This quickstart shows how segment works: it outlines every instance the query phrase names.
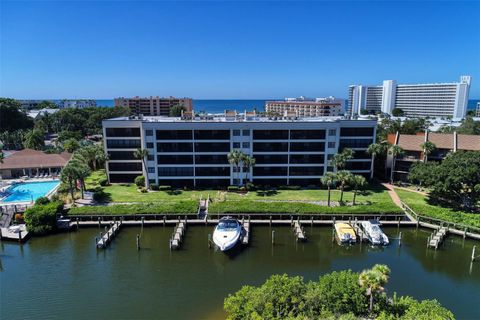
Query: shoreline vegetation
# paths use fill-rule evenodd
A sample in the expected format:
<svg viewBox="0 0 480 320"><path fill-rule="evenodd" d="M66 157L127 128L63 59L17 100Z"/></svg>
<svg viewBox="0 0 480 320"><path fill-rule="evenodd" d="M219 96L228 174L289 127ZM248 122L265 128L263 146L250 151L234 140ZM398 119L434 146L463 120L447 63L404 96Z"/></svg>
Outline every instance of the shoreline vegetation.
<svg viewBox="0 0 480 320"><path fill-rule="evenodd" d="M224 310L226 311L228 320L261 319L353 319L376 319L389 320L414 319L418 320L443 319L447 320L454 319L453 313L445 308L437 300L423 300L419 301L409 296L397 296L395 292L392 297L388 297L386 288L390 275L390 269L385 265L375 265L370 269L364 270L360 273L349 270L336 271L323 275L316 281L305 282L302 276L273 275L258 287L246 285L235 293L229 295L224 301Z"/></svg>

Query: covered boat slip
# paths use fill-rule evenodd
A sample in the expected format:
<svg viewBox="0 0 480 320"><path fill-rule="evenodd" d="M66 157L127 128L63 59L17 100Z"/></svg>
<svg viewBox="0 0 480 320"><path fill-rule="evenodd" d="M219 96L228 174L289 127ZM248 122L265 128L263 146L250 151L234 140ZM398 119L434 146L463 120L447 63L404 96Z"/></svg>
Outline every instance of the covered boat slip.
<svg viewBox="0 0 480 320"><path fill-rule="evenodd" d="M361 241L367 240L373 245L388 245L389 241L388 237L384 234L380 227L380 223L375 220L370 220L366 221L361 221L353 223L349 222L336 222L334 225L335 236L339 243L340 244L352 244L357 242L357 237Z"/></svg>

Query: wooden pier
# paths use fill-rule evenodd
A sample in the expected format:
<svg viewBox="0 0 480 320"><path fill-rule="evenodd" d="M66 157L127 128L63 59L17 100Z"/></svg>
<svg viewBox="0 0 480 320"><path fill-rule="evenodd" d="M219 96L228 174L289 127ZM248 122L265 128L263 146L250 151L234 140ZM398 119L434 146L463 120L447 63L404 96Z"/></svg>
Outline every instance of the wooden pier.
<svg viewBox="0 0 480 320"><path fill-rule="evenodd" d="M245 234L243 235L242 242L243 245L248 245L249 241L250 233L250 220L245 220L243 217L242 222L242 224Z"/></svg>
<svg viewBox="0 0 480 320"><path fill-rule="evenodd" d="M184 235L186 231L187 222L185 221L180 221L175 227L174 232L172 235L172 237L169 242L169 246L171 250L174 249L179 249L181 245L183 238Z"/></svg>
<svg viewBox="0 0 480 320"><path fill-rule="evenodd" d="M23 242L27 240L29 236L29 232L27 230L25 225L23 224L22 224L17 226L3 227L0 228L0 239L5 240L9 240L14 241Z"/></svg>
<svg viewBox="0 0 480 320"><path fill-rule="evenodd" d="M305 232L300 222L300 221L296 220L298 221L294 221L293 226L293 230L297 241L306 241L306 237Z"/></svg>
<svg viewBox="0 0 480 320"><path fill-rule="evenodd" d="M110 244L113 239L118 233L122 224L122 222L117 221L110 225L110 227L101 237L96 243L97 248L105 248Z"/></svg>
<svg viewBox="0 0 480 320"><path fill-rule="evenodd" d="M435 248L435 250L438 249L439 245L442 243L447 235L448 231L448 229L444 227L441 227L431 236L428 239L427 245L430 247Z"/></svg>

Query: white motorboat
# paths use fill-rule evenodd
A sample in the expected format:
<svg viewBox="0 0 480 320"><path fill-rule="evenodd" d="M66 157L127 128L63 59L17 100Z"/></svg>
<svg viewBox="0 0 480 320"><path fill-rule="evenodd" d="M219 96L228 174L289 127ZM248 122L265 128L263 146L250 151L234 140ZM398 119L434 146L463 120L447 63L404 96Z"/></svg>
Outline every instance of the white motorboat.
<svg viewBox="0 0 480 320"><path fill-rule="evenodd" d="M220 219L218 224L215 228L213 235L213 241L218 248L222 251L226 251L234 247L241 238L243 234L243 229L239 221L233 218L228 216L229 217L223 217Z"/></svg>
<svg viewBox="0 0 480 320"><path fill-rule="evenodd" d="M362 231L363 229L365 235L368 239L373 245L387 245L389 244L389 240L388 238L381 229L380 227L380 223L374 220L371 220L367 221L362 221L361 223Z"/></svg>

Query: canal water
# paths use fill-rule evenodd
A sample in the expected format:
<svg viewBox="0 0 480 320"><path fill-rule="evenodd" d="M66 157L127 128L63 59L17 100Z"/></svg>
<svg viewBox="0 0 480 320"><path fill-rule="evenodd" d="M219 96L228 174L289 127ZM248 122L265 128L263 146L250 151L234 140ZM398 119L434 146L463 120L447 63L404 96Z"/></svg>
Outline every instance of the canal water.
<svg viewBox="0 0 480 320"><path fill-rule="evenodd" d="M87 318L106 319L221 319L225 317L222 309L224 297L236 291L244 284L260 285L272 274L302 275L305 279L314 280L323 274L335 270L349 269L360 271L377 263L388 264L393 272L387 288L390 294L411 295L419 299L437 299L460 319L480 319L480 262L469 263L473 244L480 248L479 243L453 236L448 237L444 246L437 251L425 248L429 230L384 228L389 237L397 237L402 230L402 247L395 239L387 248L373 248L365 244L342 248L332 241L332 227L306 227L309 240L305 243L297 243L289 227L252 226L251 244L228 255L208 248L208 234L213 232L213 227L193 226L187 230L184 246L178 251L170 252L167 244L174 227L150 227L143 230L141 238L141 250L137 252L135 238L141 227L125 227L106 250L96 250L94 240L100 230L96 228L79 229L79 231L32 239L25 245L2 242L0 250L0 319L83 319ZM271 243L271 229L275 230L275 245Z"/></svg>

